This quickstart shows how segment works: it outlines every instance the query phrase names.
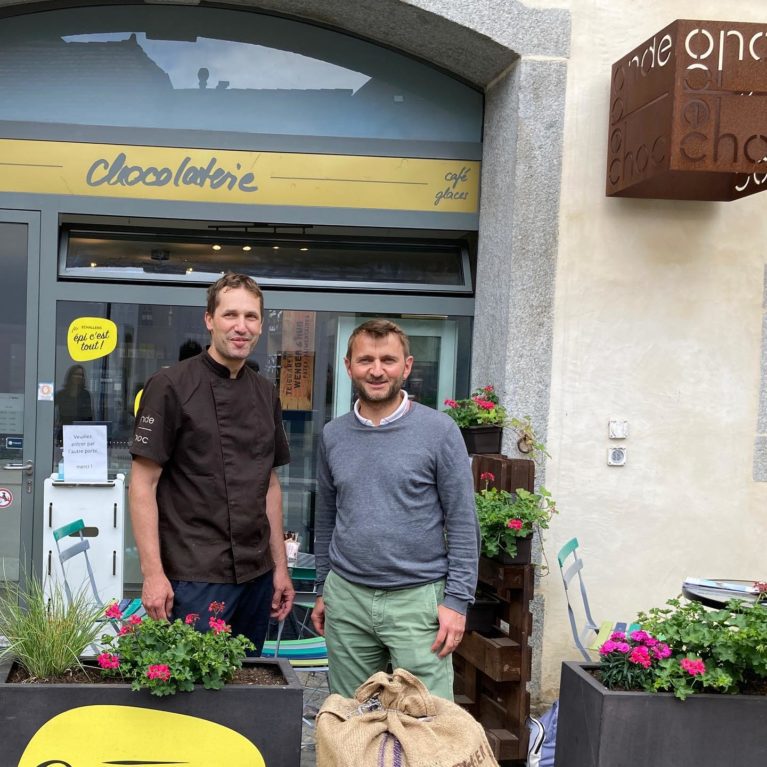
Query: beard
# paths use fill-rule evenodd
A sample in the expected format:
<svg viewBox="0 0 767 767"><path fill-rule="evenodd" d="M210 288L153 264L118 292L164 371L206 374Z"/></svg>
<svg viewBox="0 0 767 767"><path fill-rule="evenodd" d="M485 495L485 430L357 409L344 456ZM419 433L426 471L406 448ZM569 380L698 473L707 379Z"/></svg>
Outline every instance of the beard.
<svg viewBox="0 0 767 767"><path fill-rule="evenodd" d="M404 377L401 376L396 379L392 380L388 387L381 391L370 394L365 390L364 382L360 384L353 382L353 388L359 400L365 403L374 404L384 404L393 402L399 399L400 392L404 382Z"/></svg>

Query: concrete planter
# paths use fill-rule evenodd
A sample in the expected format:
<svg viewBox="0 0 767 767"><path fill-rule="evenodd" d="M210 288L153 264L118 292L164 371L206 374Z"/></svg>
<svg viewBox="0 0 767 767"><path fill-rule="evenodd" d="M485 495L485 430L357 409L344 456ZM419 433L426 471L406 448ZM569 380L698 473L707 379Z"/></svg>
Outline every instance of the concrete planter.
<svg viewBox="0 0 767 767"><path fill-rule="evenodd" d="M45 685L7 683L11 662L0 664L0 767L37 767L43 764L77 767L87 764L137 764L236 765L244 767L296 767L300 761L302 698L303 688L289 664L282 660L253 659L247 664L278 666L286 681L284 685L228 685L220 691L198 690L166 697L155 697L145 691L133 692L128 684L67 684Z"/></svg>
<svg viewBox="0 0 767 767"><path fill-rule="evenodd" d="M727 765L767 765L767 696L701 694L681 702L670 693L619 692L607 690L588 671L598 665L567 662L562 665L555 767L704 767L723 767Z"/></svg>

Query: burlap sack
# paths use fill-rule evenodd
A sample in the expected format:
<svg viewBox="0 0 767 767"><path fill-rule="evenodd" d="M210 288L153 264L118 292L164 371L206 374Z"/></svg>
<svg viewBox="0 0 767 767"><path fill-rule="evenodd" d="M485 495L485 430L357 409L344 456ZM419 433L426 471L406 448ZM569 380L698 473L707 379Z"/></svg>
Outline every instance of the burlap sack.
<svg viewBox="0 0 767 767"><path fill-rule="evenodd" d="M335 694L329 696L318 713L316 725L317 767L497 767L482 726L469 714L454 703L431 695L419 679L404 669L396 669L391 675L381 672L375 674L356 690L354 700Z"/></svg>

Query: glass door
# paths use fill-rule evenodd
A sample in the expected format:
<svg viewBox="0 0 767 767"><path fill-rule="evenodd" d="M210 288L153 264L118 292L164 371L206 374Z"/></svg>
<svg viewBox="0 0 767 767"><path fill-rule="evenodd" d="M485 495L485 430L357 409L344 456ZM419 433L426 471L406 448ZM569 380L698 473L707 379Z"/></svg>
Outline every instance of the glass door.
<svg viewBox="0 0 767 767"><path fill-rule="evenodd" d="M456 321L442 318L404 319L393 318L409 338L412 355L414 359L412 371L404 387L410 397L425 405L438 410L442 408L444 400L455 396L457 341ZM351 410L353 399L351 382L345 368L344 359L346 355L348 340L354 328L375 317L351 316L339 317L336 354L334 418Z"/></svg>
<svg viewBox="0 0 767 767"><path fill-rule="evenodd" d="M32 521L34 502L34 466L35 395L41 398L47 395L42 384L38 393L34 384L36 357L27 350L35 348L37 288L36 283L28 288L29 274L36 274L39 254L39 223L36 215L0 210L0 263L3 276L0 309L0 585L19 581L31 561Z"/></svg>

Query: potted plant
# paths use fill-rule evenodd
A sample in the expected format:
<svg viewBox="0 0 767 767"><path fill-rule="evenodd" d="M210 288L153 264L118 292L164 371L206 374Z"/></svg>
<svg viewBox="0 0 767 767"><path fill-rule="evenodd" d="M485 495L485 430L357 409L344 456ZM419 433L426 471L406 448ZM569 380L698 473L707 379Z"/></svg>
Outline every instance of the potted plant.
<svg viewBox="0 0 767 767"><path fill-rule="evenodd" d="M443 402L447 407L445 411L458 425L470 454L500 453L503 427L507 417L505 408L501 405L493 385L487 385L474 390L468 398L458 400L447 399Z"/></svg>
<svg viewBox="0 0 767 767"><path fill-rule="evenodd" d="M40 583L32 579L24 593L12 588L0 600L0 633L7 637L10 645L0 655L0 740L3 744L0 767L36 767L41 764L152 763L264 764L291 767L299 762L301 732L302 688L289 664L283 660L243 659L249 640L231 636L228 626L219 619L216 604L209 619L211 631L205 635L194 631L195 615L173 623L134 618L125 622L113 604L104 615L81 595L69 602L55 589L49 601ZM81 657L105 627L104 620L118 632L102 639L106 645L95 664Z"/></svg>
<svg viewBox="0 0 767 767"><path fill-rule="evenodd" d="M484 485L482 489L475 493L475 502L481 536L481 553L490 558L499 560L507 564L523 564L531 562L531 542L533 533L537 530L547 529L553 514L557 513L556 504L548 490L542 486L537 492L519 488L513 493L490 486L496 477L490 472L484 472L479 476Z"/></svg>
<svg viewBox="0 0 767 767"><path fill-rule="evenodd" d="M636 767L648 765L683 767L719 767L727 763L762 764L767 760L767 733L764 727L767 711L767 611L763 605L732 601L724 609L709 609L696 602L671 599L665 608L657 608L637 617L641 628L628 636L616 632L600 649L600 664L563 663L556 749L556 767Z"/></svg>

